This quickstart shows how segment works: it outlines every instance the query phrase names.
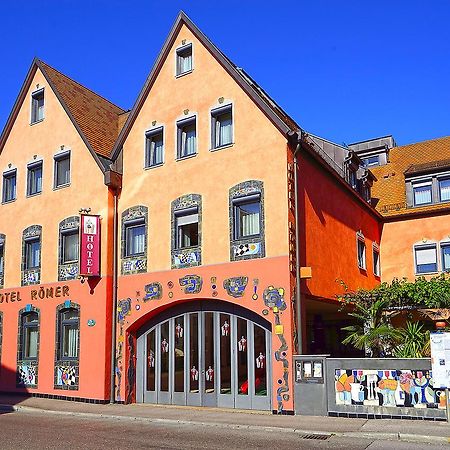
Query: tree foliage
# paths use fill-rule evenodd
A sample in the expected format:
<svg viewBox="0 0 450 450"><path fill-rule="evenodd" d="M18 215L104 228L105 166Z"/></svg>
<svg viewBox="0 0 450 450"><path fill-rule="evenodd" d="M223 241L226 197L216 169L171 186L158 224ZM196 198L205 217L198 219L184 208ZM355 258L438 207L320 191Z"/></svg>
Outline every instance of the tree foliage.
<svg viewBox="0 0 450 450"><path fill-rule="evenodd" d="M385 282L371 290L361 289L350 291L343 281L339 281L344 288L344 293L338 296L344 307L349 306L348 314L356 319L356 324L342 328L349 333L342 343L352 345L358 349L365 349L366 355L375 357L393 355L397 357L420 357L429 356L429 332L424 329L423 324L416 322L406 322L404 329L392 327L387 311L394 309L403 309L428 308L433 309L450 308L450 274L446 273L432 278L428 280L424 277L419 277L413 282L404 279L395 279L390 283Z"/></svg>

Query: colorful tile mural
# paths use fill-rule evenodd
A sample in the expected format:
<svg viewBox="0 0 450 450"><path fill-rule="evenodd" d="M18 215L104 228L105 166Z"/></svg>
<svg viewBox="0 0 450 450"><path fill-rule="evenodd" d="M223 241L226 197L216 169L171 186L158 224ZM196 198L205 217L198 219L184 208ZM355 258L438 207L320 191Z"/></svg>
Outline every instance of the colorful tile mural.
<svg viewBox="0 0 450 450"><path fill-rule="evenodd" d="M336 369L335 374L336 405L353 405L397 407L432 408L445 408L445 392L441 389L434 389L431 371L425 370L355 370Z"/></svg>
<svg viewBox="0 0 450 450"><path fill-rule="evenodd" d="M243 297L248 281L248 277L242 276L240 277L235 277L224 280L223 285L228 294L229 295L235 298Z"/></svg>

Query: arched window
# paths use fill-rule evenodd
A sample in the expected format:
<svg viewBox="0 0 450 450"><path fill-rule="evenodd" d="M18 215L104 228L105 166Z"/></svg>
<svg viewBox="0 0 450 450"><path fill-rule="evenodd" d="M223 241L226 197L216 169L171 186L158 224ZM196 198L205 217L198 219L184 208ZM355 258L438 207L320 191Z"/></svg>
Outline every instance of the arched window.
<svg viewBox="0 0 450 450"><path fill-rule="evenodd" d="M79 248L79 216L73 216L63 220L59 224L59 235L58 280L63 281L74 279L78 276Z"/></svg>
<svg viewBox="0 0 450 450"><path fill-rule="evenodd" d="M39 351L40 327L39 318L40 314L38 309L28 304L26 307L19 311L18 328L18 350L17 373L17 386L37 387L38 375Z"/></svg>
<svg viewBox="0 0 450 450"><path fill-rule="evenodd" d="M80 306L68 300L57 307L56 314L56 332L55 355L55 364L54 385L55 389L65 389L74 390L78 389L79 381L79 360L80 338Z"/></svg>
<svg viewBox="0 0 450 450"><path fill-rule="evenodd" d="M147 238L148 208L145 206L139 205L129 208L122 213L121 253L122 259L122 275L147 272Z"/></svg>
<svg viewBox="0 0 450 450"><path fill-rule="evenodd" d="M255 180L249 180L234 186L230 189L229 196L230 232L230 257L231 261L246 259L260 258L265 256L264 197L263 182Z"/></svg>
<svg viewBox="0 0 450 450"><path fill-rule="evenodd" d="M22 241L22 286L31 285L40 283L41 267L41 241L42 227L39 225L33 225L23 230Z"/></svg>
<svg viewBox="0 0 450 450"><path fill-rule="evenodd" d="M188 194L178 198L171 203L171 222L172 226L171 233L171 244L172 268L183 268L201 265L201 235L202 213L202 199L201 195L195 194Z"/></svg>

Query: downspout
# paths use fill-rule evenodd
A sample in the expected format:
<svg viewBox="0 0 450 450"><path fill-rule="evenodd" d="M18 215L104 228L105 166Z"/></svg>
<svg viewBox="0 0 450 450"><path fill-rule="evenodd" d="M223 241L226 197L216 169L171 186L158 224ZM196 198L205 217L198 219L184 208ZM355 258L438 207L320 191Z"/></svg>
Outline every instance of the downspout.
<svg viewBox="0 0 450 450"><path fill-rule="evenodd" d="M117 276L117 268L118 236L118 190L114 190L114 200L113 223L113 270L112 276L113 280L112 293L112 316L111 339L111 369L110 392L110 403L112 404L116 402L115 395L116 348L116 343L117 323L116 319L117 303L117 293L118 289Z"/></svg>
<svg viewBox="0 0 450 450"><path fill-rule="evenodd" d="M294 211L295 213L295 223L296 243L295 247L296 257L296 265L295 269L296 275L296 293L295 297L296 317L297 341L297 348L298 354L302 354L303 350L303 341L302 318L301 297L300 274L300 236L298 198L298 178L297 174L298 170L298 164L297 155L301 148L301 137L296 132L289 135L292 137L296 137L296 148L293 155L294 157L294 185L295 207Z"/></svg>
<svg viewBox="0 0 450 450"><path fill-rule="evenodd" d="M122 178L120 174L112 170L105 171L105 184L112 190L114 199L113 210L113 256L112 279L112 309L111 318L112 322L111 327L111 359L110 388L110 404L115 403L115 385L116 353L116 344L117 322L116 318L118 285L118 274L117 270L118 260L118 199L121 188Z"/></svg>

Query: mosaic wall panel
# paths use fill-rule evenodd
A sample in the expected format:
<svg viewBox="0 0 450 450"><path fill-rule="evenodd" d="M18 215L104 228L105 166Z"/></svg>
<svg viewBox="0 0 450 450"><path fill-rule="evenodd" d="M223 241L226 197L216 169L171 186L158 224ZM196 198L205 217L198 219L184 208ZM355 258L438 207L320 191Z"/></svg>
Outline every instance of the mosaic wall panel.
<svg viewBox="0 0 450 450"><path fill-rule="evenodd" d="M41 249L39 249L39 266L31 269L26 269L26 241L33 239L39 239L40 244L42 241L42 226L38 225L32 225L24 230L22 236L22 245L21 282L22 286L32 285L40 283L41 261Z"/></svg>
<svg viewBox="0 0 450 450"><path fill-rule="evenodd" d="M192 267L201 265L202 226L202 200L201 195L195 194L188 194L178 198L171 203L171 263L172 269ZM190 208L197 208L198 216L198 245L182 249L177 249L176 236L176 213Z"/></svg>
<svg viewBox="0 0 450 450"><path fill-rule="evenodd" d="M57 306L56 311L55 355L54 378L54 388L64 390L78 390L79 386L79 368L80 346L80 306L68 300ZM78 310L78 326L77 349L77 358L66 358L61 354L62 324L62 313L71 309Z"/></svg>
<svg viewBox="0 0 450 450"><path fill-rule="evenodd" d="M5 254L5 247L6 237L5 235L0 233L0 247L2 248L3 254L4 256ZM5 272L4 262L3 263L3 267L0 267L0 289L3 288L4 284L4 270ZM4 261L4 257L3 260Z"/></svg>
<svg viewBox="0 0 450 450"><path fill-rule="evenodd" d="M229 192L229 217L230 239L230 260L233 261L260 258L265 257L265 230L264 207L264 193L263 182L255 180L248 180L232 187ZM234 216L234 204L237 199L243 199L248 196L252 196L256 194L260 196L261 211L260 220L260 234L257 236L253 236L245 238L236 238L237 233L235 229L236 219Z"/></svg>
<svg viewBox="0 0 450 450"><path fill-rule="evenodd" d="M40 310L34 307L29 303L26 307L21 309L18 314L17 353L17 359L16 382L17 387L37 388L38 382L39 353L40 341ZM24 356L24 328L22 325L22 319L25 315L36 312L38 320L38 326L36 358L30 359L26 359Z"/></svg>
<svg viewBox="0 0 450 450"><path fill-rule="evenodd" d="M121 274L124 275L143 273L147 272L147 266L148 224L148 209L146 206L138 205L125 210L122 214L121 239ZM126 233L127 225L133 224L131 223L144 224L145 228L144 241L144 250L142 254L126 256Z"/></svg>
<svg viewBox="0 0 450 450"><path fill-rule="evenodd" d="M445 408L445 392L441 389L435 389L433 385L432 372L425 370L353 370L335 369L335 392L337 405L354 405L396 407L431 408Z"/></svg>
<svg viewBox="0 0 450 450"><path fill-rule="evenodd" d="M58 260L58 280L61 281L76 279L79 271L79 267L78 260L73 262L68 263L64 263L63 254L63 234L70 231L75 231L79 232L79 216L72 216L61 221L59 225L59 236L58 247L59 251Z"/></svg>

